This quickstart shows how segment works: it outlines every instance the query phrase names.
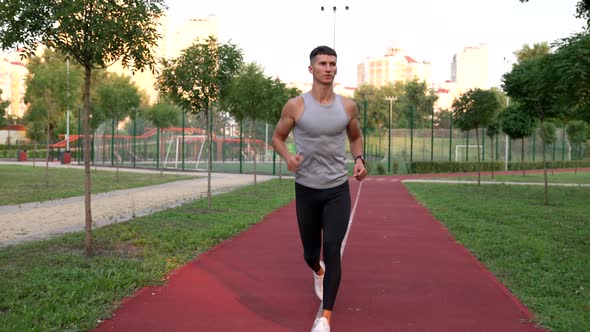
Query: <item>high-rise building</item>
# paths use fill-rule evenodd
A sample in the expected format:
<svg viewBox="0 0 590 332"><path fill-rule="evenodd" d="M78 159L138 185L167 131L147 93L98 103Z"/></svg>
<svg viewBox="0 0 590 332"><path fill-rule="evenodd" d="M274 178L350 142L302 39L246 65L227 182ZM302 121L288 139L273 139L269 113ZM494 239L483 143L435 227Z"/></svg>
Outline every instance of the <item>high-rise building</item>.
<svg viewBox="0 0 590 332"><path fill-rule="evenodd" d="M357 65L357 85L369 84L377 86L381 86L397 82L408 82L414 80L423 81L430 85L432 84L432 66L430 62L418 62L398 46L392 46L387 50L386 54L380 57L370 58Z"/></svg>
<svg viewBox="0 0 590 332"><path fill-rule="evenodd" d="M28 71L24 62L20 58L20 53L17 51L9 53L2 53L0 61L0 88L2 91L1 99L4 100L10 101L10 105L6 110L6 115L13 117L22 117L26 108L23 100L25 92L25 82Z"/></svg>
<svg viewBox="0 0 590 332"><path fill-rule="evenodd" d="M488 46L484 42L476 46L469 46L464 48L461 52L457 53L453 56L453 60L451 64L451 81L455 82L460 89L464 91L474 88L487 89L489 88L488 57Z"/></svg>
<svg viewBox="0 0 590 332"><path fill-rule="evenodd" d="M158 61L162 58L170 59L178 57L182 51L194 43L198 39L202 41L211 36L218 38L218 21L216 15L210 15L203 18L192 18L187 21L181 22L177 24L167 16L163 16L161 20L161 24L158 32L162 37L153 51ZM123 68L119 62L108 68L109 71L131 76L134 83L149 96L149 102L153 103L157 101L158 95L155 85L156 81L156 75L149 70L133 73L131 69Z"/></svg>
<svg viewBox="0 0 590 332"><path fill-rule="evenodd" d="M203 41L207 39L210 35L218 39L219 31L218 20L215 15L210 15L200 18L192 18L177 25L168 24L169 30L164 45L164 56L168 58L175 58L180 56L181 52L198 40Z"/></svg>

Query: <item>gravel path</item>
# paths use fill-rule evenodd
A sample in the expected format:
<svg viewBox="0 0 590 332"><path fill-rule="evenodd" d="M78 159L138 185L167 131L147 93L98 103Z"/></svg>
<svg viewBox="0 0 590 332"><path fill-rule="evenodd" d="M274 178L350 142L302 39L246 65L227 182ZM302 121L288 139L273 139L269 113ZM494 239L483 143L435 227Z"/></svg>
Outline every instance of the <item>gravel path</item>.
<svg viewBox="0 0 590 332"><path fill-rule="evenodd" d="M185 180L145 187L121 190L92 195L92 212L94 228L144 215L176 206L199 198L206 197L207 189L207 174L199 173L202 177L191 180ZM0 206L0 248L28 241L43 239L69 232L80 231L84 229L84 196L41 202ZM224 192L253 183L253 175L226 174L214 173L211 180L212 192L217 193ZM271 176L257 175L257 181L261 182L274 178Z"/></svg>

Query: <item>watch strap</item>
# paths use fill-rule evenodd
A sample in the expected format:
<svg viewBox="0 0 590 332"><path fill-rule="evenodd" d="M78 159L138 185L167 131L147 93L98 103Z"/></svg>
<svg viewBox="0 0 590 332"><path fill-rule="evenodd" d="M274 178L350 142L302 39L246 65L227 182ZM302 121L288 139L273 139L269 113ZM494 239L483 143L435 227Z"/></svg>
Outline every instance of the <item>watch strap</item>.
<svg viewBox="0 0 590 332"><path fill-rule="evenodd" d="M365 160L363 156L364 155L358 155L354 157L354 163L356 163L357 159L362 159L360 160L364 163L362 164L365 164Z"/></svg>

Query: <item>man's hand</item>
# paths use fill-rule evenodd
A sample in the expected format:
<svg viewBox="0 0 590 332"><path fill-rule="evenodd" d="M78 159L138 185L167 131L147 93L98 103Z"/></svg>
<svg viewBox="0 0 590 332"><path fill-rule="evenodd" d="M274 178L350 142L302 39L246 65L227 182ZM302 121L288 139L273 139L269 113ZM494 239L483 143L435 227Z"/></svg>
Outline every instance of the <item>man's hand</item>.
<svg viewBox="0 0 590 332"><path fill-rule="evenodd" d="M299 154L295 154L297 155L290 155L287 161L287 164L288 170L294 173L297 171L300 165L303 160L303 156Z"/></svg>
<svg viewBox="0 0 590 332"><path fill-rule="evenodd" d="M367 173L367 171L363 162L360 157L358 158L355 163L353 172L353 176L357 179L355 180L361 181L366 177Z"/></svg>

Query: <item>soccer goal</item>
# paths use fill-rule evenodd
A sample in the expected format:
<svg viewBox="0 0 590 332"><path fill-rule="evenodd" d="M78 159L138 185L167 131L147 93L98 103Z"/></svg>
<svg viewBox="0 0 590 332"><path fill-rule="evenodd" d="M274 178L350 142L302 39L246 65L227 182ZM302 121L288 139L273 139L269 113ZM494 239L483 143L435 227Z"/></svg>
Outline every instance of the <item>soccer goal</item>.
<svg viewBox="0 0 590 332"><path fill-rule="evenodd" d="M181 147L183 138L182 135L172 135L169 140L164 162L163 163L166 167L170 164L174 164L174 168L178 168L178 162L182 159L181 152ZM186 145L187 141L189 143L197 144L198 150L198 154L194 161L196 163L195 167L197 170L201 161L202 155L207 138L205 135L184 135L184 141Z"/></svg>
<svg viewBox="0 0 590 332"><path fill-rule="evenodd" d="M477 150L478 146L481 152L482 149L484 147L481 145L456 145L455 148L455 161L459 161L460 159L460 153L462 150L466 154L467 149L472 149L474 150L474 154L477 158Z"/></svg>

